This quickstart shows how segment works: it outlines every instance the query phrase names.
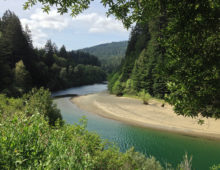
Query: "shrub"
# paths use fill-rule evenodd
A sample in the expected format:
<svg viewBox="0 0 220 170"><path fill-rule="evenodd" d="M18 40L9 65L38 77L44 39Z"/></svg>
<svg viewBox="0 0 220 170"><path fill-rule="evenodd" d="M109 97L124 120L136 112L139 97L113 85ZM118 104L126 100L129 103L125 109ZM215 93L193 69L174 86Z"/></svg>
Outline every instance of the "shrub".
<svg viewBox="0 0 220 170"><path fill-rule="evenodd" d="M24 114L26 110L24 110L24 113L22 112L6 117L1 117L0 120L0 169L75 169L84 169L86 170L95 169L99 170L104 169L146 169L147 166L153 170L161 170L161 165L153 158L147 158L131 149L125 153L121 153L118 148L113 145L105 145L97 134L88 132L85 123L81 125L78 124L74 125L65 125L61 126L58 124L52 128L44 118L44 116L36 111L30 116Z"/></svg>
<svg viewBox="0 0 220 170"><path fill-rule="evenodd" d="M136 169L145 170L162 170L163 168L157 160L153 157L146 158L143 154L136 152L132 148L125 153L120 152L118 147L108 143L108 145L102 141L100 137L97 134L86 131L86 120L82 118L81 124L69 125L65 124L61 126L58 118L54 123L53 121L54 126L49 125L51 119L45 119L45 115L49 112L57 111L55 105L51 104L51 99L47 90L42 89L38 90L34 89L33 91L22 98L15 99L13 98L7 98L3 95L0 95L0 170L11 169L71 169L100 170L104 169L109 170L132 170ZM179 165L178 169L190 169L191 165L191 158L188 162L186 155L184 161ZM218 168L217 166L213 166L213 170Z"/></svg>
<svg viewBox="0 0 220 170"><path fill-rule="evenodd" d="M140 98L142 98L144 104L148 105L149 104L149 100L152 98L150 94L145 92L145 90L141 90L143 91L139 92L139 94L138 94Z"/></svg>
<svg viewBox="0 0 220 170"><path fill-rule="evenodd" d="M62 120L62 118L61 114L59 110L53 102L52 100L50 91L43 88L37 89L33 88L29 93L24 95L23 98L23 100L25 103L26 110L27 114L31 115L31 114L36 112L36 111L43 115L44 115L45 118L49 120L49 124L51 125L55 125L55 123L58 119Z"/></svg>
<svg viewBox="0 0 220 170"><path fill-rule="evenodd" d="M114 85L112 89L112 92L118 96L122 96L123 94L123 88L124 90L123 86L122 82L121 82L118 80L117 80Z"/></svg>
<svg viewBox="0 0 220 170"><path fill-rule="evenodd" d="M219 165L215 165L210 168L210 170L220 170L220 163Z"/></svg>
<svg viewBox="0 0 220 170"><path fill-rule="evenodd" d="M183 158L183 161L179 164L177 169L182 170L191 170L192 166L192 158L191 156L188 160L188 157L186 153Z"/></svg>

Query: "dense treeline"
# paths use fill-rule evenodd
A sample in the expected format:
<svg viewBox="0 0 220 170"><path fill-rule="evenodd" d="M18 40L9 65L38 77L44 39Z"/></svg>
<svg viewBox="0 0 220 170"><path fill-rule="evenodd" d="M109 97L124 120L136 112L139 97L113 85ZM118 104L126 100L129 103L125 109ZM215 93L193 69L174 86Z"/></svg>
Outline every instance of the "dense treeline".
<svg viewBox="0 0 220 170"><path fill-rule="evenodd" d="M122 41L120 42L115 42L102 44L95 46L87 48L82 49L79 51L82 51L98 57L98 58L101 62L102 69L109 73L111 73L118 69L123 58L124 58L128 43L128 41Z"/></svg>
<svg viewBox="0 0 220 170"><path fill-rule="evenodd" d="M153 96L166 99L169 103L173 105L176 113L188 116L196 116L200 114L206 117L220 118L220 55L219 46L220 42L219 33L219 19L218 14L219 2L203 0L204 1L192 1L188 2L182 1L168 1L165 3L162 1L150 1L143 4L144 14L140 16L139 13L134 12L131 16L127 15L122 16L119 9L128 2L122 2L114 9L114 13L128 26L135 17L140 18L140 24L136 25L131 34L125 59L122 63L122 67L120 71L113 75L110 81L109 86L110 91L116 94L121 95L125 93L131 93L136 95L140 92L148 93ZM142 32L139 27L145 28Z"/></svg>
<svg viewBox="0 0 220 170"><path fill-rule="evenodd" d="M35 89L20 98L9 98L4 95L0 94L0 169L4 170L7 169L75 169L98 170L107 169L111 170L115 169L128 170L138 169L143 170L162 170L164 169L158 161L153 157L146 158L143 154L136 152L132 148L124 153L120 152L118 147L103 141L97 134L86 131L86 120L82 119L81 124L71 125L63 124L61 115L52 101L50 92L42 88L38 90ZM190 169L191 163L186 157L183 162L178 165L177 169ZM175 169L168 165L167 165L167 169Z"/></svg>
<svg viewBox="0 0 220 170"><path fill-rule="evenodd" d="M100 62L96 57L87 53L70 51L71 52L66 51L65 46L63 46L59 49L57 49L56 45L49 40L47 42L44 48L40 49L33 48L30 32L28 28L23 29L19 19L15 14L10 11L6 11L0 21L0 91L9 95L17 96L29 91L33 87L45 87L51 90L56 90L73 86L96 83L105 80L105 73L100 67Z"/></svg>
<svg viewBox="0 0 220 170"><path fill-rule="evenodd" d="M214 0L194 0L190 1L156 0L149 0L135 1L137 0L122 1L102 0L101 2L103 6L108 7L107 15L113 14L116 18L122 21L127 28L136 23L146 24L164 15L167 20L165 27L159 27L160 33L162 33L157 40L160 48L163 48L162 57L164 53L164 61L161 69L164 75L165 83L169 91L167 101L174 106L175 113L187 116L196 116L200 114L207 117L220 118L220 58L219 56L220 52L219 43L220 45L219 31L220 27L219 16L219 11L220 1ZM74 17L89 7L91 0L85 0L83 5L78 1L67 1L70 3L63 3L63 1L49 0L41 0L39 1L44 7L44 11L49 12L51 6L60 6L57 10L59 14L67 13L70 8L71 10L71 15ZM32 1L27 1L23 7L27 9L36 3ZM117 75L113 77L117 80Z"/></svg>
<svg viewBox="0 0 220 170"><path fill-rule="evenodd" d="M127 94L136 95L144 92L148 93L152 96L160 98L164 98L165 94L168 93L165 82L165 78L162 73L161 69L164 64L164 50L159 43L158 40L161 36L160 28L166 24L166 20L165 17L159 17L146 24L137 24L133 29L131 33L125 58L122 63L120 71L112 75L112 77L109 83L109 90L117 95Z"/></svg>

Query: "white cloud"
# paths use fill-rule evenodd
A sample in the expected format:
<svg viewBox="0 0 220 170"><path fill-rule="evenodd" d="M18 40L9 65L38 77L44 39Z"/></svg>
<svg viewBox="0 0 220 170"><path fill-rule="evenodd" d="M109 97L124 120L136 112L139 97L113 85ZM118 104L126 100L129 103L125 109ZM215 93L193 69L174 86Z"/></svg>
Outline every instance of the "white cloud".
<svg viewBox="0 0 220 170"><path fill-rule="evenodd" d="M24 28L25 24L26 26L27 24L30 29L32 34L32 38L35 46L41 47L45 44L46 40L46 38L48 38L47 34L44 31L44 29L49 29L61 31L67 27L70 23L70 19L57 13L55 10L51 10L49 13L49 14L42 12L42 10L38 9L27 19L28 18L23 18L22 17L21 22Z"/></svg>
<svg viewBox="0 0 220 170"><path fill-rule="evenodd" d="M97 13L92 13L88 14L82 14L73 19L73 21L78 22L82 22L88 26L89 27L88 31L91 33L95 33L112 32L129 32L123 26L123 24L117 20L116 20L111 17L107 18L106 16L101 15Z"/></svg>
<svg viewBox="0 0 220 170"><path fill-rule="evenodd" d="M114 33L119 34L123 33L128 34L128 30L125 29L120 21L116 20L115 19L111 17L107 18L104 14L99 14L95 12L85 14L81 14L74 18L72 18L69 14L63 15L58 14L56 10L52 9L49 13L50 14L44 13L39 7L36 11L27 18L23 18L22 17L21 22L24 28L27 24L31 32L34 46L41 47L45 44L47 39L50 39L49 35L47 35L48 31L52 31L53 30L58 31L62 34L65 33L61 31L66 31L67 28L73 32L74 33L86 35L86 33L104 33L109 34Z"/></svg>
<svg viewBox="0 0 220 170"><path fill-rule="evenodd" d="M32 14L30 18L31 20L36 22L41 28L48 28L57 30L61 30L65 28L69 25L69 19L64 16L63 16L59 14L54 10L50 11L49 14L42 12L42 10L38 10L37 13Z"/></svg>
<svg viewBox="0 0 220 170"><path fill-rule="evenodd" d="M44 33L38 24L36 24L36 22L32 20L26 19L21 19L21 24L22 22L23 27L25 27L25 25L29 25L28 26L31 31L33 41L34 45L34 46L41 47L45 44L46 38L48 38L47 34Z"/></svg>

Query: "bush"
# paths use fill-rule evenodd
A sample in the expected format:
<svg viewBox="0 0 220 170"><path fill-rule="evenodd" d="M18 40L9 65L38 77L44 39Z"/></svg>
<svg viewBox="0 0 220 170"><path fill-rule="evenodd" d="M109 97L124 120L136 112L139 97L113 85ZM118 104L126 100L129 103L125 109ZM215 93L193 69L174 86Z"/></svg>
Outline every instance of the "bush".
<svg viewBox="0 0 220 170"><path fill-rule="evenodd" d="M191 170L192 164L192 158L191 156L188 160L188 157L186 153L183 158L183 161L178 165L178 169L181 170Z"/></svg>
<svg viewBox="0 0 220 170"><path fill-rule="evenodd" d="M146 158L143 154L136 152L132 148L125 153L120 152L118 147L116 147L112 144L104 143L98 135L87 131L86 128L86 120L82 118L81 124L69 125L65 124L61 126L62 123L59 122L59 117L54 123L53 121L54 126L50 126L49 124L51 120L46 118L47 112L57 111L56 106L51 103L51 99L49 96L49 91L42 89L38 90L34 89L33 91L22 98L15 99L13 98L7 98L3 95L0 95L0 170L11 169L71 169L100 170L104 169L109 170L113 170L117 169L122 170L132 170L136 169L145 170L162 170L163 168L157 160L153 157ZM184 160L177 169L190 169L191 165L191 158L188 162L186 155ZM218 168L217 166L213 166L213 170Z"/></svg>
<svg viewBox="0 0 220 170"><path fill-rule="evenodd" d="M138 96L141 98L142 98L144 104L148 105L149 104L149 100L152 98L150 94L145 92L145 90L141 90L143 91L139 92Z"/></svg>
<svg viewBox="0 0 220 170"><path fill-rule="evenodd" d="M210 170L220 170L220 163L219 165L215 165L210 168Z"/></svg>
<svg viewBox="0 0 220 170"><path fill-rule="evenodd" d="M113 94L116 94L118 96L122 96L123 94L123 88L124 90L123 86L122 82L121 82L118 80L117 80L114 85L112 89Z"/></svg>
<svg viewBox="0 0 220 170"><path fill-rule="evenodd" d="M160 164L153 158L147 158L131 149L125 153L121 153L118 148L113 145L105 145L97 134L91 133L86 130L86 124L66 125L60 126L59 123L52 128L44 118L44 115L39 113L36 111L30 116L25 114L27 107L23 112L0 118L0 169L75 169L101 169L146 169L146 167L157 170L162 169Z"/></svg>
<svg viewBox="0 0 220 170"><path fill-rule="evenodd" d="M4 95L0 93L0 111L5 114L3 115L5 116L9 116L13 114L21 113L22 112L26 114L29 116L33 115L35 113L39 113L43 115L46 120L49 120L49 124L51 125L55 125L56 120L60 120L60 123L63 124L61 114L59 110L53 102L51 97L51 93L43 88L38 89L40 90L34 89L32 89L28 94L24 94L22 98L8 98Z"/></svg>
<svg viewBox="0 0 220 170"><path fill-rule="evenodd" d="M36 112L36 111L41 114L44 115L45 118L49 120L49 124L51 125L55 125L55 123L58 119L62 120L62 118L61 114L59 110L53 102L52 100L50 91L43 88L37 89L33 88L29 93L24 95L23 98L23 100L25 103L26 110L27 114L31 115L31 114Z"/></svg>

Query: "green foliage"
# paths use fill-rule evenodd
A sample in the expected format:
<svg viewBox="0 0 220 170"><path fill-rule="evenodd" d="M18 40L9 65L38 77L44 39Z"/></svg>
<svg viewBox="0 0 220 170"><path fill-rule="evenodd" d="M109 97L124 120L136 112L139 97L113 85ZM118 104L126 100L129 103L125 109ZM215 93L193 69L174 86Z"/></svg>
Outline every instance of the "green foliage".
<svg viewBox="0 0 220 170"><path fill-rule="evenodd" d="M113 87L115 83L118 79L119 77L119 73L115 72L117 73L112 73L112 74L108 76L108 88L111 94L112 92L113 94Z"/></svg>
<svg viewBox="0 0 220 170"><path fill-rule="evenodd" d="M166 55L167 61L165 74L170 76L168 86L171 92L167 100L173 105L176 112L183 115L190 116L196 116L199 114L208 117L220 118L220 103L219 105L220 94L219 87L220 89L219 73L220 69L219 50L219 23L215 21L219 19L217 12L219 8L219 2L215 1L194 1L189 3L182 2L178 4L178 8L174 7L175 3L172 3L169 8L170 13L176 14L170 17L170 21L164 32L166 34L167 38L163 40L163 44L167 50Z"/></svg>
<svg viewBox="0 0 220 170"><path fill-rule="evenodd" d="M203 125L205 121L200 119L198 120L198 124Z"/></svg>
<svg viewBox="0 0 220 170"><path fill-rule="evenodd" d="M20 113L24 107L24 104L21 98L16 98L18 99L12 98L7 98L4 94L0 94L0 112L2 117L4 117L5 115L5 117L9 116L13 114Z"/></svg>
<svg viewBox="0 0 220 170"><path fill-rule="evenodd" d="M105 80L106 75L105 73L101 68L96 66L86 65L78 64L74 69L74 73L75 75L74 80L75 78L74 83L79 86L79 85L90 84L96 83L99 82L103 82L101 81Z"/></svg>
<svg viewBox="0 0 220 170"><path fill-rule="evenodd" d="M114 82L125 84L125 88L123 85L121 88L124 94L134 95L138 95L139 93L144 91L144 95L142 96L143 102L147 104L149 99L148 99L151 95L162 99L167 91L166 88L165 79L161 73L161 68L164 61L163 48L160 47L158 40L158 38L160 35L159 25L163 25L165 22L164 16L156 18L148 24L143 25L138 23L135 28L132 30L124 62L121 69L117 74L121 74L118 77L118 82L116 80L112 81L110 79L110 83ZM109 87L110 91L114 86L110 85ZM120 87L118 84L114 87Z"/></svg>
<svg viewBox="0 0 220 170"><path fill-rule="evenodd" d="M0 122L0 169L101 169L131 169L129 170L138 169L149 169L158 170L163 169L158 161L156 161L154 157L147 158L143 155L134 151L134 149L130 149L125 153L121 153L118 148L111 144L107 144L101 140L99 136L86 130L86 120L82 118L81 124L69 125L64 125L60 126L59 122L55 123L55 126L49 126L49 122L45 118L45 113L50 110L44 102L48 103L48 91L41 89L37 91L33 89L33 94L29 94L20 99L7 98L3 95L0 95L0 115L1 113ZM25 102L27 106L23 107Z"/></svg>
<svg viewBox="0 0 220 170"><path fill-rule="evenodd" d="M137 2L133 0L129 1L118 1L106 0L102 0L101 2L106 8L108 5L108 10L107 15L111 15L112 14L116 16L116 18L122 20L122 21L126 27L129 27L133 23L137 21L145 21L149 18L154 16L158 16L159 12L163 10L165 6L165 1L161 1L157 0L151 1L147 0L141 1L137 3ZM51 6L56 6L57 8L57 12L61 14L66 13L70 10L72 16L75 16L87 9L89 7L91 0L76 1L68 0L63 1L49 0L40 0L36 1L30 0L26 0L25 4L24 5L24 9L27 9L39 2L43 5L41 9L45 12L49 12Z"/></svg>
<svg viewBox="0 0 220 170"><path fill-rule="evenodd" d="M29 51L28 48L28 42L26 41L26 37L23 36L22 31L21 25L19 19L12 12L8 11L6 11L4 15L0 20L0 30L1 34L0 41L0 81L1 79L0 91L4 91L4 93L9 93L9 89L12 89L12 85L14 77L13 76L13 72L12 68L14 68L17 61L18 62L22 56L25 60L26 59ZM21 47L22 49L24 51L21 51Z"/></svg>
<svg viewBox="0 0 220 170"><path fill-rule="evenodd" d="M149 40L150 36L148 32L148 26L146 25L137 24L132 30L130 36L129 42L128 43L128 47L126 53L125 59L123 61L121 65L122 65L120 72L121 73L120 80L120 81L124 82L128 79L130 78L132 71L134 67L135 62L139 56L141 52L146 46L146 45Z"/></svg>
<svg viewBox="0 0 220 170"><path fill-rule="evenodd" d="M26 69L24 64L23 61L20 61L16 63L14 74L14 86L16 87L14 87L16 90L16 94L17 92L19 96L20 95L28 91L29 89L30 91L31 85L31 78L30 74Z"/></svg>
<svg viewBox="0 0 220 170"><path fill-rule="evenodd" d="M31 89L31 87L42 87L48 88L51 90L57 90L70 87L101 82L105 80L106 78L104 71L100 67L100 62L97 57L84 52L66 51L65 46L62 46L59 51L55 44L50 40L47 41L44 48L40 49L33 49L32 40L31 41L30 31L27 26L24 31L18 17L10 11L6 11L2 18L0 20L0 31L1 35L0 40L0 78L1 82L0 87L0 91L10 96L20 96ZM74 68L79 65L82 65L83 73L81 77L78 72L74 72Z"/></svg>
<svg viewBox="0 0 220 170"><path fill-rule="evenodd" d="M125 82L129 79L134 79L134 90L137 92L144 89L153 96L163 98L167 93L167 101L174 106L175 113L187 116L198 116L200 113L202 116L220 118L220 104L219 100L220 96L220 88L219 73L220 69L219 50L218 46L219 42L219 27L218 16L219 2L213 0L209 1L205 0L203 1L194 1L190 2L182 1L143 1L134 5L135 1L122 1L110 4L109 13L114 14L128 26L135 21L141 23L148 24L150 39L148 39L147 44L144 51L139 52L134 43L128 42L132 48L128 47L127 53L121 71L121 82ZM110 1L106 0L104 4L109 5ZM137 37L134 33L132 37ZM148 33L142 33L144 36ZM138 55L134 54L138 51Z"/></svg>
<svg viewBox="0 0 220 170"><path fill-rule="evenodd" d="M101 82L105 80L105 75L104 71L100 67L100 62L96 57L91 55L87 53L70 51L70 52L66 51L63 45L58 53L56 49L54 44L51 50L47 50L48 48L42 50L35 50L38 57L38 65L35 66L36 69L39 70L40 74L34 74L34 79L38 87L43 86L48 88L52 90L56 90L69 87L96 83ZM51 54L52 59L51 62L48 62L47 57L50 56L47 52L52 51Z"/></svg>
<svg viewBox="0 0 220 170"><path fill-rule="evenodd" d="M198 116L198 114L208 117L220 118L220 95L219 66L220 68L219 51L219 10L220 2L215 0L176 1L147 0L139 1L132 0L128 1L122 1L102 0L101 3L108 8L108 15L112 14L123 22L126 27L130 26L134 23L146 24L161 16L165 16L166 24L164 25L160 23L157 28L158 35L150 33L152 35L150 44L151 50L148 50L149 57L149 64L150 78L155 84L149 93L156 96L163 97L165 91L166 93L165 83L168 83L168 89L170 94L168 98L168 102L173 105L176 113L188 116ZM129 78L135 62L135 60L140 53L136 56L134 52L128 55L123 62L123 67L121 71L121 82L126 82ZM90 1L87 1L87 5L83 6L81 11L77 10L79 1L71 1L67 4L62 4L62 1L48 0L41 0L41 4L59 5L66 9L76 9L76 14L87 8ZM160 77L160 67L154 67L156 63L163 67L163 78ZM36 1L27 1L26 6L34 5ZM154 91L159 91L158 94L154 94ZM68 11L60 11L60 13ZM155 32L153 30L149 32ZM151 63L150 59L153 59ZM157 61L163 61L162 63ZM131 51L136 51L132 49ZM149 82L151 87L151 82Z"/></svg>
<svg viewBox="0 0 220 170"><path fill-rule="evenodd" d="M210 166L210 170L219 170L220 168L220 163L219 165L215 165L211 167Z"/></svg>
<svg viewBox="0 0 220 170"><path fill-rule="evenodd" d="M10 52L7 46L2 38L0 37L0 66L0 91L1 91L9 87L12 81L11 76L12 78L12 70L10 68L9 62L7 61L8 55L9 57Z"/></svg>
<svg viewBox="0 0 220 170"><path fill-rule="evenodd" d="M128 79L125 84L125 88L123 92L125 93L123 94L134 95L136 94L136 91L134 89L134 81L132 79Z"/></svg>
<svg viewBox="0 0 220 170"><path fill-rule="evenodd" d="M112 88L112 92L118 96L122 96L123 95L124 85L123 87L124 83L123 85L118 79L114 84L114 86Z"/></svg>
<svg viewBox="0 0 220 170"><path fill-rule="evenodd" d="M84 117L79 124L72 125L64 124L58 119L52 124L55 126L50 126L51 121L48 113L53 110L55 116L58 109L51 103L51 99L47 90L41 89L37 90L33 88L32 92L26 95L22 98L8 98L4 95L0 95L0 159L0 169L81 169L92 169L96 170L107 169L111 170L115 169L128 170L138 169L143 170L162 170L164 169L154 157L150 157L146 158L143 154L134 151L134 147L124 153L120 152L118 147L108 142L104 142L97 134L86 131L87 121ZM184 160L177 169L188 169L191 165L191 158L189 161L185 155ZM215 165L212 169L216 169ZM170 169L174 169L171 166Z"/></svg>
<svg viewBox="0 0 220 170"><path fill-rule="evenodd" d="M56 5L54 6L58 7L57 10L58 13L62 14L66 13L70 10L72 16L75 16L82 12L88 8L90 3L90 0L85 0L77 1L73 2L72 0L59 1L53 0L40 0L39 2L43 4L42 9L43 11L48 13L49 12L52 5ZM23 4L24 9L28 9L34 5L38 4L36 0L27 0L24 5Z"/></svg>
<svg viewBox="0 0 220 170"><path fill-rule="evenodd" d="M49 90L45 90L44 88L37 89L33 88L29 93L24 95L23 98L25 105L26 113L29 115L31 115L36 112L42 114L48 121L50 125L55 125L55 122L59 120L60 120L61 122L62 118L60 111L57 108L55 104L53 102L51 96L51 92L50 94Z"/></svg>
<svg viewBox="0 0 220 170"><path fill-rule="evenodd" d="M152 98L150 94L148 92L147 94L145 90L142 90L142 91L138 93L138 95L141 99L142 98L144 104L147 104L145 105L149 104L149 100Z"/></svg>
<svg viewBox="0 0 220 170"><path fill-rule="evenodd" d="M150 157L146 160L145 156L144 155L137 152L134 152L132 149L127 151L127 153L130 153L128 154L133 156L131 157L130 155L130 161L132 162L133 166L127 169L136 169L149 170L153 169L154 170L162 170L164 169L160 164L154 157Z"/></svg>
<svg viewBox="0 0 220 170"><path fill-rule="evenodd" d="M127 41L122 41L120 42L114 42L110 43L102 44L95 46L87 48L82 49L79 51L85 52L98 57L98 58L101 62L102 69L109 73L113 72L118 69L119 65L120 67L121 62L125 55L126 50L128 43Z"/></svg>
<svg viewBox="0 0 220 170"><path fill-rule="evenodd" d="M55 104L53 102L51 97L51 93L47 90L46 90L42 88L38 89L32 89L29 93L25 94L24 94L22 98L8 98L4 96L6 95L1 94L0 97L1 101L0 102L0 109L2 113L4 113L5 116L19 113L20 114L22 112L29 116L33 115L35 113L39 113L44 116L44 118L48 121L50 125L55 125L55 122L59 120L62 125L63 121L62 123L62 117L60 112L57 108Z"/></svg>
<svg viewBox="0 0 220 170"><path fill-rule="evenodd" d="M145 89L152 95L163 97L166 91L165 83L168 83L168 89L170 94L167 99L170 104L174 105L175 112L186 116L197 116L200 114L206 117L220 118L220 92L219 69L220 65L219 54L219 21L219 10L220 2L215 0L177 1L146 0L140 1L130 0L132 1L122 1L102 0L101 3L108 8L108 15L112 14L123 22L126 27L130 26L134 23L148 23L161 16L166 16L166 25L159 24L157 28L158 36L152 36L150 44L151 49L148 54L153 54L149 56L149 68L150 81L146 80L153 89ZM127 56L133 55L124 59L121 72L120 81L125 82L129 79L136 59L138 55L134 52ZM81 11L77 10L79 1L73 1L63 5L61 1L41 0L41 4L60 5L66 9L76 9L76 14L87 8L90 1L87 1L87 5L83 6ZM158 66L154 67L158 61L164 61L158 65L163 66L163 78L159 77L160 69ZM35 5L34 1L27 1L26 6ZM158 56L158 50L162 54ZM156 84L152 86L152 80ZM61 13L67 11L61 11L57 10ZM150 59L153 59L151 63Z"/></svg>
<svg viewBox="0 0 220 170"><path fill-rule="evenodd" d="M186 153L183 158L183 161L179 164L177 169L182 170L191 170L192 166L192 158L191 156L188 160L188 157Z"/></svg>

